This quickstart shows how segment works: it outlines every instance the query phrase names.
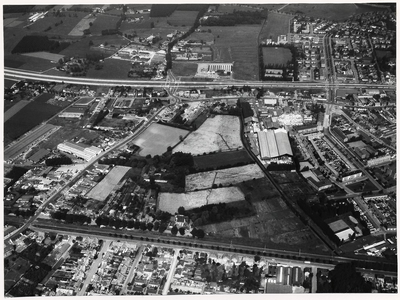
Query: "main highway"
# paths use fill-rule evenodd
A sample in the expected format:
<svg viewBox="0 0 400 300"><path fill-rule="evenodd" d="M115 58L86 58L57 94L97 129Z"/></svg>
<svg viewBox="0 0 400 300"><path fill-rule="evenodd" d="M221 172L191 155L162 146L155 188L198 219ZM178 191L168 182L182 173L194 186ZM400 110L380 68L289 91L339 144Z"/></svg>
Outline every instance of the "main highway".
<svg viewBox="0 0 400 300"><path fill-rule="evenodd" d="M24 80L41 81L61 83L81 85L102 86L121 86L144 87L165 87L167 82L163 80L132 80L110 79L101 79L81 77L74 77L50 75L9 68L4 68L4 78L12 80ZM189 81L180 81L179 86L186 88L212 88L218 86L223 86L244 85L252 87L265 87L288 88L343 88L370 88L392 90L396 89L395 85L372 84L340 83L301 82L281 82L277 81L273 82L253 81L246 81L232 80L230 81L211 81L207 82Z"/></svg>

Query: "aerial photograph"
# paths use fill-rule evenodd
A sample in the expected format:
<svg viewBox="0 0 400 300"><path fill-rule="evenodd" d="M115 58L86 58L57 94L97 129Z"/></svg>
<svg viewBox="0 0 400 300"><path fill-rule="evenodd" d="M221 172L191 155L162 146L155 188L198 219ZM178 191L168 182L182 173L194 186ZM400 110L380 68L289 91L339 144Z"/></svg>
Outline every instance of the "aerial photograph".
<svg viewBox="0 0 400 300"><path fill-rule="evenodd" d="M172 296L257 297L249 294L357 294L398 293L396 158L396 2L314 3L270 3L266 1L227 3L148 3L138 0L130 3L94 4L2 4L3 22L3 207L3 297L110 296Z"/></svg>

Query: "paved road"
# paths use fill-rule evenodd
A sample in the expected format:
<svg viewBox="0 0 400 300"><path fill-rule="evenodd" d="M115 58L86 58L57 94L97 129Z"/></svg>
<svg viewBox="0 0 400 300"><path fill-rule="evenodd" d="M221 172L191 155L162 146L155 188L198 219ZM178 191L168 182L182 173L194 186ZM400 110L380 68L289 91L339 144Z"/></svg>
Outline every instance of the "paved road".
<svg viewBox="0 0 400 300"><path fill-rule="evenodd" d="M82 287L77 293L77 296L84 296L89 285L93 277L97 271L98 267L102 261L103 257L103 254L106 252L110 245L112 241L110 240L106 240L102 245L101 249L96 260L93 261L91 265L89 270L86 275L86 278Z"/></svg>
<svg viewBox="0 0 400 300"><path fill-rule="evenodd" d="M127 277L122 287L120 295L126 295L127 291L127 287L129 283L131 283L134 277L136 271L136 267L138 263L141 259L143 255L144 246L140 243L137 243L138 249L137 254L132 264L131 268Z"/></svg>
<svg viewBox="0 0 400 300"><path fill-rule="evenodd" d="M175 270L178 260L177 258L179 254L179 250L178 249L174 249L174 254L173 259L167 278L166 282L163 289L162 295L167 295L169 290L169 288L175 272Z"/></svg>

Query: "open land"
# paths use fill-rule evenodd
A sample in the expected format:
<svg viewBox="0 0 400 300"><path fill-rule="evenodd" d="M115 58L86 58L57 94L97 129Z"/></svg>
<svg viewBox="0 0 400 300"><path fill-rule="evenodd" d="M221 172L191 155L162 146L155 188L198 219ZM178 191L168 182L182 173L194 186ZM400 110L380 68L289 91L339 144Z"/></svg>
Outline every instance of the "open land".
<svg viewBox="0 0 400 300"><path fill-rule="evenodd" d="M33 32L33 31L38 32L36 31L42 32L50 27L52 28L45 33L60 35L68 35L74 28L87 14L83 12L78 12L70 13L66 12L64 17L59 17L53 16L49 13L46 17L38 20L29 26L29 30ZM56 22L59 25L55 26ZM60 25L60 20L62 22ZM78 15L75 17L74 15Z"/></svg>
<svg viewBox="0 0 400 300"><path fill-rule="evenodd" d="M28 104L21 109L14 115L4 123L4 138L5 144L9 143L49 118L59 112L63 107L52 105L45 102L53 96L48 94L43 94L37 98L33 101Z"/></svg>
<svg viewBox="0 0 400 300"><path fill-rule="evenodd" d="M90 28L90 30L91 34L98 35L96 34L101 34L103 30L111 29L115 29L116 27L117 22L119 21L121 17L119 16L102 15L98 15Z"/></svg>
<svg viewBox="0 0 400 300"><path fill-rule="evenodd" d="M215 38L215 42L212 46L214 55L214 61L227 63L234 62L233 68L232 70L234 79L249 80L256 80L259 74L258 67L258 35L261 29L261 24L259 25L253 25L223 26L203 26L202 29L207 31L210 29Z"/></svg>
<svg viewBox="0 0 400 300"><path fill-rule="evenodd" d="M264 65L276 64L279 65L284 65L286 66L290 61L291 63L292 55L290 51L290 50L285 48L279 47L271 48L273 47L264 47L262 48L263 54L263 61Z"/></svg>
<svg viewBox="0 0 400 300"><path fill-rule="evenodd" d="M282 35L286 35L289 33L290 27L290 20L294 17L291 15L273 12L269 12L267 20L260 34L260 41L262 41L268 39L272 39L275 43L277 40L278 36Z"/></svg>
<svg viewBox="0 0 400 300"><path fill-rule="evenodd" d="M4 118L3 122L5 122L9 119L24 107L31 102L24 100L22 100L20 101L14 105L4 113Z"/></svg>
<svg viewBox="0 0 400 300"><path fill-rule="evenodd" d="M115 59L105 59L103 64L103 68L99 70L97 70L94 68L90 68L87 73L87 76L90 77L102 79L125 79L125 81L128 77L128 73L131 68L131 63L130 61Z"/></svg>
<svg viewBox="0 0 400 300"><path fill-rule="evenodd" d="M56 54L48 52L42 52L44 51L40 52L35 52L22 54L26 56L39 58L57 62L62 58L64 57L64 55Z"/></svg>
<svg viewBox="0 0 400 300"><path fill-rule="evenodd" d="M89 29L90 27L90 23L92 23L97 19L94 17L90 17L90 15L88 15L80 20L80 21L69 33L69 35L74 36L83 36L84 34L84 30Z"/></svg>
<svg viewBox="0 0 400 300"><path fill-rule="evenodd" d="M196 156L194 158L195 167L198 169L215 168L219 168L224 167L233 166L238 163L249 163L253 162L252 158L249 155L246 150L243 150L219 153Z"/></svg>
<svg viewBox="0 0 400 300"><path fill-rule="evenodd" d="M166 211L172 214L176 213L179 207L182 206L187 210L203 206L209 204L228 203L233 202L240 201L244 200L244 195L239 188L235 187L225 187L221 188L211 189L206 190L190 192L186 193L160 193L158 201L158 208L163 211Z"/></svg>
<svg viewBox="0 0 400 300"><path fill-rule="evenodd" d="M115 166L106 176L106 177L101 180L86 196L86 197L94 199L100 201L104 201L125 175L130 169L130 167L119 166Z"/></svg>
<svg viewBox="0 0 400 300"><path fill-rule="evenodd" d="M240 137L240 122L238 117L234 116L220 115L216 115L215 117L209 118L195 131L189 134L187 138L175 148L174 147L173 152L179 152L190 153L195 155L217 151L226 151L240 149L243 147Z"/></svg>
<svg viewBox="0 0 400 300"><path fill-rule="evenodd" d="M176 10L168 17L168 21L171 25L176 26L192 26L199 12L195 11L182 11Z"/></svg>
<svg viewBox="0 0 400 300"><path fill-rule="evenodd" d="M218 12L221 13L232 13L235 11L259 11L259 9L239 5L231 4L225 4L223 5L219 5L217 9Z"/></svg>
<svg viewBox="0 0 400 300"><path fill-rule="evenodd" d="M193 76L195 75L197 71L198 65L197 63L187 62L180 62L174 61L172 65L172 71L175 76Z"/></svg>
<svg viewBox="0 0 400 300"><path fill-rule="evenodd" d="M21 55L16 54L14 55L6 55L4 58L4 63L6 67L17 68L25 70L27 70L39 72L45 71L55 67L57 65L49 60L36 57Z"/></svg>
<svg viewBox="0 0 400 300"><path fill-rule="evenodd" d="M303 14L311 17L320 18L323 16L326 19L334 21L344 21L348 19L348 17L354 14L358 14L370 11L388 10L388 8L378 7L375 6L373 7L367 5L353 4L347 4L343 3L337 4L329 3L331 4L309 4L304 3L300 4L290 4L283 8L281 12L293 14Z"/></svg>
<svg viewBox="0 0 400 300"><path fill-rule="evenodd" d="M149 154L153 156L156 155L160 155L166 152L169 146L173 147L175 145L180 141L180 137L184 138L188 134L187 130L172 127L160 124L153 123L138 137L132 142L143 149L138 153L142 156L145 156Z"/></svg>
<svg viewBox="0 0 400 300"><path fill-rule="evenodd" d="M254 178L261 178L265 176L263 172L257 164L249 164L249 165L213 171L197 173L186 176L186 182L185 189L187 192L190 191L203 189L207 189L212 188L213 184L226 186L232 184L236 184L244 181L248 181Z"/></svg>

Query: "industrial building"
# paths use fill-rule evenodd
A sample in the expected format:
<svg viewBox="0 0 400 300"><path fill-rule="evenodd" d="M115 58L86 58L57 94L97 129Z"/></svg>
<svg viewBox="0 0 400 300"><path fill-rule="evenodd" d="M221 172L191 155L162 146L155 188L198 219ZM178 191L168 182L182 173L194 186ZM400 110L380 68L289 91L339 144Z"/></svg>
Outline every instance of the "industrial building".
<svg viewBox="0 0 400 300"><path fill-rule="evenodd" d="M262 131L258 132L258 138L261 158L264 160L277 160L284 156L293 156L293 153L290 144L287 132L285 129L281 128L279 129Z"/></svg>
<svg viewBox="0 0 400 300"><path fill-rule="evenodd" d="M70 142L65 142L65 143L58 144L57 149L64 152L73 154L74 155L87 161L89 161L99 154L101 153L102 149L99 148L94 146L90 146L82 144L78 144Z"/></svg>

